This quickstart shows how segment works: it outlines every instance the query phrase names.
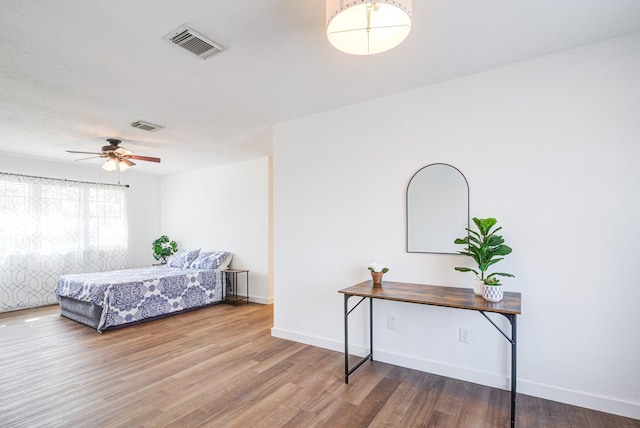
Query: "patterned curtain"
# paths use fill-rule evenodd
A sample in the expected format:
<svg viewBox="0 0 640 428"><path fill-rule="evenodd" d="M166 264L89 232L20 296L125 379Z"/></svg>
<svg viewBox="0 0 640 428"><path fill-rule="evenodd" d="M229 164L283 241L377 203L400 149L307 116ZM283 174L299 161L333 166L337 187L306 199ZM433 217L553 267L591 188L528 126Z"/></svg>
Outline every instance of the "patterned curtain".
<svg viewBox="0 0 640 428"><path fill-rule="evenodd" d="M112 185L77 182L0 173L0 312L45 305L57 302L54 292L58 277L63 274L93 272L127 268L128 244L126 201L126 188Z"/></svg>

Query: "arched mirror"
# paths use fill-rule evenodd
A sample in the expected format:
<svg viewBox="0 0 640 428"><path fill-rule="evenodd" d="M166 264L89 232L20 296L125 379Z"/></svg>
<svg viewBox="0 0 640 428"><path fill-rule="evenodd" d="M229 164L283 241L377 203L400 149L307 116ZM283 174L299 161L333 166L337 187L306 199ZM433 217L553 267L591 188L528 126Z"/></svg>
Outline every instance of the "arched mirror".
<svg viewBox="0 0 640 428"><path fill-rule="evenodd" d="M407 252L430 253L457 254L461 247L453 243L456 238L466 236L465 228L469 227L469 190L468 183L464 175L456 168L448 164L436 163L424 167L415 173L408 184L406 200L407 208Z"/></svg>

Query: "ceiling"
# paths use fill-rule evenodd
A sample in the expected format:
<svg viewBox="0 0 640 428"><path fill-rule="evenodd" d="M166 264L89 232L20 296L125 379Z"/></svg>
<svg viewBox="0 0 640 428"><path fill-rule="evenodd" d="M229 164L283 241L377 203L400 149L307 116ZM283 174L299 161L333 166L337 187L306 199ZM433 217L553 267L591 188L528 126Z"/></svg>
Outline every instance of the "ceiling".
<svg viewBox="0 0 640 428"><path fill-rule="evenodd" d="M185 0L173 2L115 0L98 2L82 0L3 0L0 26L0 152L72 162L79 157L64 150L99 151L106 137L123 138L123 146L139 155L162 157L162 164L137 162L136 171L161 175L245 160L270 154L272 146L271 127L275 123L425 85L640 31L640 0L413 0L413 29L403 44L389 52L367 57L350 56L334 49L325 38L325 0ZM229 48L205 61L163 40L163 36L186 22ZM166 126L157 132L146 132L129 126L138 119ZM100 166L101 158L78 162Z"/></svg>

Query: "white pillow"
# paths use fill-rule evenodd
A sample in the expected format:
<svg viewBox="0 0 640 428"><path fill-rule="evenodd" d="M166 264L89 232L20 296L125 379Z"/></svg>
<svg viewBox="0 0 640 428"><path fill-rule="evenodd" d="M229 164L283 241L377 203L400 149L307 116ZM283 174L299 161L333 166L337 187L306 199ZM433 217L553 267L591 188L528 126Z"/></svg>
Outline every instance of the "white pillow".
<svg viewBox="0 0 640 428"><path fill-rule="evenodd" d="M195 260L191 263L189 267L193 269L217 269L221 270L226 268L230 264L232 257L231 253L226 251L215 251L213 252L201 252Z"/></svg>
<svg viewBox="0 0 640 428"><path fill-rule="evenodd" d="M200 252L200 248L196 250L188 251L181 250L176 253L168 262L168 266L172 267L185 268L189 268L191 264L198 256Z"/></svg>

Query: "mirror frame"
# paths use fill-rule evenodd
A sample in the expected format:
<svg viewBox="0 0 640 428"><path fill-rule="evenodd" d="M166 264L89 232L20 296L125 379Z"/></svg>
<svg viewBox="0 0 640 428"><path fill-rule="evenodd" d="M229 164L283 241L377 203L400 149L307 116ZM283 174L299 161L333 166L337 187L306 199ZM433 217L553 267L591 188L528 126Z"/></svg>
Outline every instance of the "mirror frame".
<svg viewBox="0 0 640 428"><path fill-rule="evenodd" d="M466 215L467 227L470 227L470 211L469 207L470 199L469 183L464 174L457 168L452 165L444 163L432 163L421 168L413 174L407 185L405 201L406 219L405 232L406 230L405 243L406 253L440 254L450 254L459 255L459 252L433 251L417 251L409 249L409 238L410 234L409 227L409 189L414 178L422 171L426 168L433 166L446 166L451 168L458 172L462 177L466 186Z"/></svg>

